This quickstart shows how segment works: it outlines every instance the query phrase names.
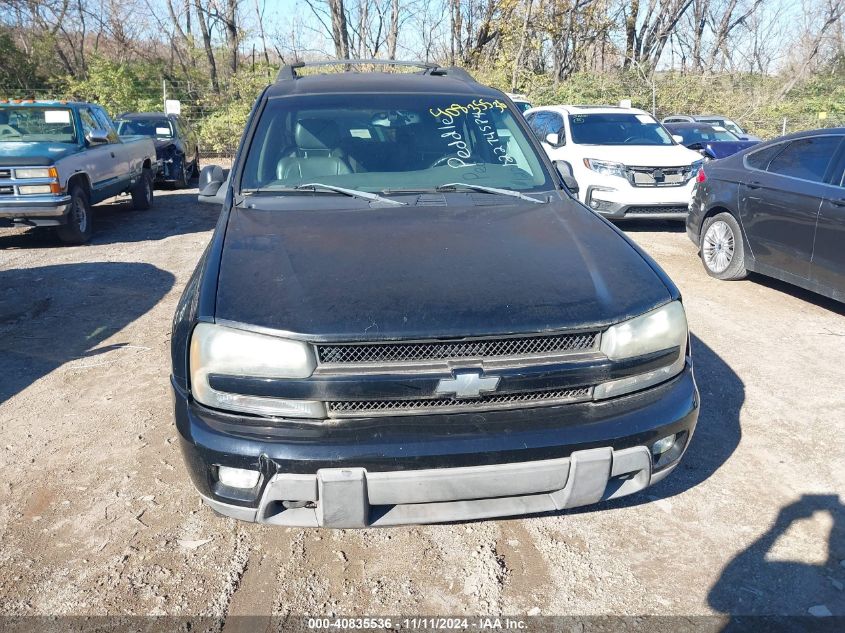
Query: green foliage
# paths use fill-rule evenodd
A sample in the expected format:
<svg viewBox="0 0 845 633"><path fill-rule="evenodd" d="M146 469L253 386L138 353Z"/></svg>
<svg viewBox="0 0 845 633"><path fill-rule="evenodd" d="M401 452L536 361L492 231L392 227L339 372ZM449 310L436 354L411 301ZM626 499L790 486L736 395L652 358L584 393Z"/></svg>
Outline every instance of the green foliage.
<svg viewBox="0 0 845 633"><path fill-rule="evenodd" d="M71 99L94 102L104 106L113 116L128 111L161 111L163 107L161 75L159 69L152 66L136 64L117 63L101 57L94 57L89 62L87 79L66 78L65 97Z"/></svg>
<svg viewBox="0 0 845 633"><path fill-rule="evenodd" d="M10 33L6 32L0 32L0 85L12 87L14 86L27 87L26 84L37 78L37 70L36 66L24 51L20 50L15 43Z"/></svg>

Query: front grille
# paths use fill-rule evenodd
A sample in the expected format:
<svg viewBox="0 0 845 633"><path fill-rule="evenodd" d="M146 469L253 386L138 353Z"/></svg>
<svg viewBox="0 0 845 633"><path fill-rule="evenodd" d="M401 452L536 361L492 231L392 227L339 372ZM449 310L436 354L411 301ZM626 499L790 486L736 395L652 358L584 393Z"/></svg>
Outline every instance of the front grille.
<svg viewBox="0 0 845 633"><path fill-rule="evenodd" d="M327 411L331 417L361 417L385 415L422 414L433 411L442 412L460 412L536 406L547 406L584 401L590 399L593 387L575 388L505 394L491 394L471 399L440 398L432 399L400 400L340 401L326 401Z"/></svg>
<svg viewBox="0 0 845 633"><path fill-rule="evenodd" d="M11 169L0 169L0 179L7 179L11 178Z"/></svg>
<svg viewBox="0 0 845 633"><path fill-rule="evenodd" d="M628 208L625 215L640 215L663 214L686 214L688 211L688 207L684 205L680 205L676 206L636 206Z"/></svg>
<svg viewBox="0 0 845 633"><path fill-rule="evenodd" d="M14 193L14 188L11 186L6 185L8 186L0 186L0 195L10 195Z"/></svg>
<svg viewBox="0 0 845 633"><path fill-rule="evenodd" d="M664 187L681 186L687 183L692 176L691 167L687 166L675 167L649 167L631 166L626 169L628 179L631 185L635 187Z"/></svg>
<svg viewBox="0 0 845 633"><path fill-rule="evenodd" d="M356 364L402 362L420 362L449 359L475 359L531 356L547 354L589 351L596 347L598 332L572 334L488 339L474 339L454 341L410 342L352 344L324 344L316 346L320 363L328 364Z"/></svg>

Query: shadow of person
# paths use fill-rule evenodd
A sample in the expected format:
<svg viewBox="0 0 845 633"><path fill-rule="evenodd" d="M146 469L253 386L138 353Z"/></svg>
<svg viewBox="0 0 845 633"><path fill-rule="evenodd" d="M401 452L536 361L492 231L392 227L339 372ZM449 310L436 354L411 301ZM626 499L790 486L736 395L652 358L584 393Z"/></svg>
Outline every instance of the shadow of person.
<svg viewBox="0 0 845 633"><path fill-rule="evenodd" d="M845 557L845 506L836 495L811 495L802 495L799 500L781 509L771 527L752 544L729 562L708 594L708 602L715 610L734 616L804 616L793 623L804 627L796 630L818 630L815 624L829 619L811 617L828 613L836 617L828 620L845 624L845 601L842 590L836 587L836 583L845 583L845 568L841 565ZM828 542L828 554L825 562L817 564L794 561L771 560L768 556L776 542L795 522L817 516L817 513L828 513L833 522ZM737 617L723 631L747 630L744 626L753 621ZM772 630L793 630L774 626L778 621L774 618ZM780 624L790 624L785 620Z"/></svg>
<svg viewBox="0 0 845 633"><path fill-rule="evenodd" d="M0 271L0 394L0 404L68 361L103 353L128 343L114 343L103 349L97 346L152 309L169 291L176 280L172 274L145 263L95 262L6 270Z"/></svg>

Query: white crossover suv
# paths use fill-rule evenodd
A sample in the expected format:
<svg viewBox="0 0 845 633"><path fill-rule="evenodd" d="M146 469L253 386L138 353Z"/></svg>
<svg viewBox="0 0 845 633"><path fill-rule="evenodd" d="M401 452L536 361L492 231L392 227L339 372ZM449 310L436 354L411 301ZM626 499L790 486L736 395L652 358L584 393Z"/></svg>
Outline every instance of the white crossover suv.
<svg viewBox="0 0 845 633"><path fill-rule="evenodd" d="M685 219L696 175L703 162L702 156L678 143L668 131L648 113L638 109L608 106L578 106L561 105L532 108L525 113L525 118L552 160L565 162L578 184L578 197L589 208L600 214L613 219Z"/></svg>

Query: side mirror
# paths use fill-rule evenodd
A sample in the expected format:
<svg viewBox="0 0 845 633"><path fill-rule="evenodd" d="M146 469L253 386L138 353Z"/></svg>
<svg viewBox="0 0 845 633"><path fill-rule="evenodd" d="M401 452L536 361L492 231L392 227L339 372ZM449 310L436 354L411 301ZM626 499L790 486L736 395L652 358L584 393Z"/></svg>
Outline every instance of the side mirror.
<svg viewBox="0 0 845 633"><path fill-rule="evenodd" d="M229 175L229 170L225 170L221 167L217 165L208 165L201 170L198 181L198 201L211 204L222 204L226 189L223 185L227 182Z"/></svg>
<svg viewBox="0 0 845 633"><path fill-rule="evenodd" d="M573 195L577 195L579 191L579 185L573 174L571 165L567 161L561 160L555 160L554 164L565 186Z"/></svg>
<svg viewBox="0 0 845 633"><path fill-rule="evenodd" d="M684 141L684 139L681 135L673 134L672 137L675 142L679 144L683 145Z"/></svg>
<svg viewBox="0 0 845 633"><path fill-rule="evenodd" d="M92 130L86 134L85 138L88 144L92 146L103 144L107 144L109 142L108 131L100 129Z"/></svg>
<svg viewBox="0 0 845 633"><path fill-rule="evenodd" d="M561 146L562 144L560 141L560 135L557 133L548 133L544 139L546 143L555 148Z"/></svg>

